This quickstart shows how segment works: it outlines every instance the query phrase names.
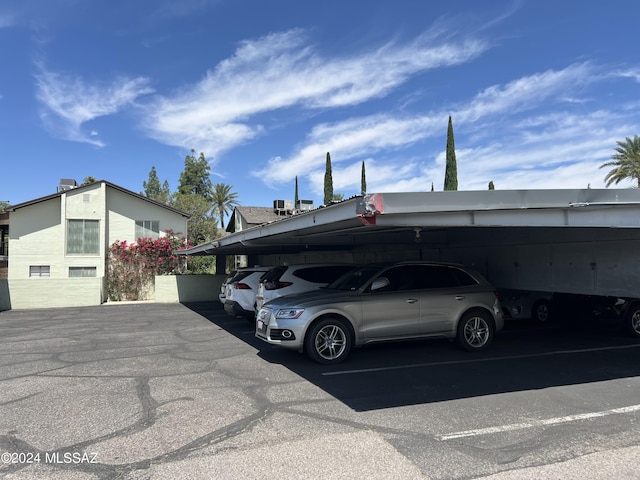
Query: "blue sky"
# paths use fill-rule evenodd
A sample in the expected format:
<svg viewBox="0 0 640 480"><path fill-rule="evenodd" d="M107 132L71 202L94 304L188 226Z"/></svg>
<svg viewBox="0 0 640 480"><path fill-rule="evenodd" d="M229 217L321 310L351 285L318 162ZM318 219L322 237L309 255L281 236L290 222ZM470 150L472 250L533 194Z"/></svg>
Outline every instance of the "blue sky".
<svg viewBox="0 0 640 480"><path fill-rule="evenodd" d="M96 177L140 193L153 165L174 191L186 156L193 147L210 161L213 182L230 183L243 205L270 206L274 199L293 199L297 175L300 198L322 203L326 153L331 152L334 190L347 196L360 193L360 171L365 161L368 192L430 191L443 189L447 123L451 114L455 133L459 190L485 190L491 180L497 189L603 188L607 170L598 168L611 157L617 141L640 134L640 3L631 0L599 2L579 0L451 0L444 2L413 0L325 0L321 3L295 0L1 0L0 5L0 199L15 204L55 192L60 178ZM631 188L633 182L622 183L616 188Z"/></svg>

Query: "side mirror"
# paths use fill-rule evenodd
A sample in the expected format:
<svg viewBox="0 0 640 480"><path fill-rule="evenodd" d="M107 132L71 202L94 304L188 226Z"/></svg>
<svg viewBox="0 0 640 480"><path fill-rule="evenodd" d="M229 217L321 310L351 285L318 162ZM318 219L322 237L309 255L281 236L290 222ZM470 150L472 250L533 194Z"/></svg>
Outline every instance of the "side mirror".
<svg viewBox="0 0 640 480"><path fill-rule="evenodd" d="M389 279L386 277L380 277L375 279L372 283L370 288L372 292L383 288L389 285L390 283Z"/></svg>

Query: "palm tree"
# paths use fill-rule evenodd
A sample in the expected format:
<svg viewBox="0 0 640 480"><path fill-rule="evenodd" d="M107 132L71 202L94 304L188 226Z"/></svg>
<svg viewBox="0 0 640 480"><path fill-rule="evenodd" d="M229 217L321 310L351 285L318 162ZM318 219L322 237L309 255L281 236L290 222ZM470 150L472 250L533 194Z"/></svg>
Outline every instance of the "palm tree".
<svg viewBox="0 0 640 480"><path fill-rule="evenodd" d="M241 204L237 199L237 193L231 192L232 186L226 184L218 183L214 185L214 189L212 202L214 206L214 210L219 214L221 228L224 228L224 216L232 210L235 206Z"/></svg>
<svg viewBox="0 0 640 480"><path fill-rule="evenodd" d="M599 168L610 167L614 167L605 177L607 187L613 183L618 184L620 181L628 179L636 180L638 188L640 188L640 137L636 134L633 139L626 137L625 142L617 141L618 147L615 148L616 153L611 156L612 160L604 164Z"/></svg>

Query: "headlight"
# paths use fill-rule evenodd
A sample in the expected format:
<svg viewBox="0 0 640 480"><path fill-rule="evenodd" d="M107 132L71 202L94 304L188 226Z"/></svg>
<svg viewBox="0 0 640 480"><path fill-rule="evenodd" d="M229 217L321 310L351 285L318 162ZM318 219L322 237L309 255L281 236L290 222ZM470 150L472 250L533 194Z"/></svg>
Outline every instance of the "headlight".
<svg viewBox="0 0 640 480"><path fill-rule="evenodd" d="M271 314L271 310L263 307L258 312L257 316L257 320L261 321L265 324L268 324Z"/></svg>
<svg viewBox="0 0 640 480"><path fill-rule="evenodd" d="M304 309L281 309L277 311L276 315L276 319L297 319L304 311Z"/></svg>

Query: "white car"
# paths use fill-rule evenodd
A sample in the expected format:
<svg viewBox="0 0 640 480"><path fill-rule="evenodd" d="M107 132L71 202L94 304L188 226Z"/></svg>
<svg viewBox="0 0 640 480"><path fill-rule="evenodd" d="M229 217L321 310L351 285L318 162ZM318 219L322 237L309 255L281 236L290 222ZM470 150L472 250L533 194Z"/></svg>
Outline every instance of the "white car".
<svg viewBox="0 0 640 480"><path fill-rule="evenodd" d="M300 264L298 265L286 265L274 267L265 274L260 281L256 298L256 312L269 301L282 296L305 292L322 288L358 266L351 264Z"/></svg>
<svg viewBox="0 0 640 480"><path fill-rule="evenodd" d="M260 279L272 267L263 267L257 266L253 267L241 268L226 286L226 290L224 304L224 308L227 313L234 316L242 316L254 319L256 310L256 296Z"/></svg>
<svg viewBox="0 0 640 480"><path fill-rule="evenodd" d="M219 295L218 295L220 302L224 305L226 297L226 290L227 286L231 281L233 277L237 274L237 270L234 270L228 274L223 282L221 286Z"/></svg>

